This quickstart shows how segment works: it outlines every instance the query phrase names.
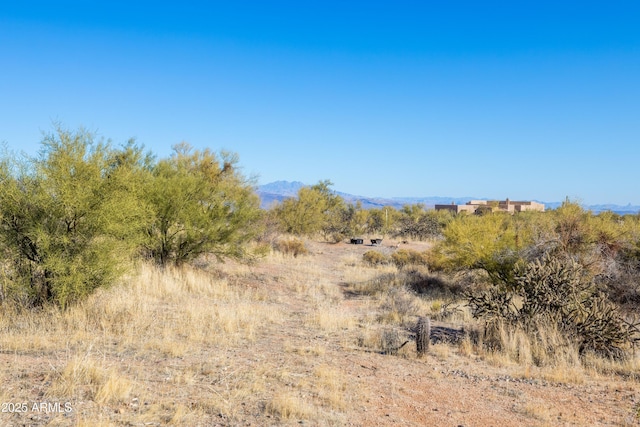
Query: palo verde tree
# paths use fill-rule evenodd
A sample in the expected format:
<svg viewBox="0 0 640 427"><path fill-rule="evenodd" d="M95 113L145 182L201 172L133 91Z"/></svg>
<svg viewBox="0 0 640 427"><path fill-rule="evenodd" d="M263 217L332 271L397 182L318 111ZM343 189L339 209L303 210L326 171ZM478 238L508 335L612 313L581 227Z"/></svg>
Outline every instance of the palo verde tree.
<svg viewBox="0 0 640 427"><path fill-rule="evenodd" d="M390 232L395 229L401 215L393 206L385 206L379 209L374 208L367 211L367 221L365 231L370 234L375 235L386 235Z"/></svg>
<svg viewBox="0 0 640 427"><path fill-rule="evenodd" d="M509 282L512 277L515 264L521 257L518 245L523 243L521 237L518 243L512 216L507 214L496 213L485 215L459 215L449 222L443 232L444 239L435 246L435 257L441 265L451 270L480 270L486 272L491 282L498 283Z"/></svg>
<svg viewBox="0 0 640 427"><path fill-rule="evenodd" d="M138 202L144 159L140 148L131 143L121 150L112 149L109 143L96 140L93 134L84 130L72 132L59 128L44 138L39 156L32 158L17 158L6 153L0 165L0 240L4 256L1 297L4 301L11 300L25 306L42 305L51 301L63 307L87 295L97 288L111 284L124 270L136 245L147 214Z"/></svg>
<svg viewBox="0 0 640 427"><path fill-rule="evenodd" d="M344 235L359 236L365 233L368 224L369 214L367 210L363 209L360 200L355 204L348 204L344 210L343 218L348 227L344 231Z"/></svg>
<svg viewBox="0 0 640 427"><path fill-rule="evenodd" d="M283 231L294 234L311 236L321 233L326 240L333 240L340 239L350 232L350 223L356 213L356 207L350 209L341 197L333 192L329 187L333 184L326 179L310 187L303 187L298 192L297 198L288 198L276 207L276 215Z"/></svg>
<svg viewBox="0 0 640 427"><path fill-rule="evenodd" d="M180 264L191 260L203 254L211 254L220 259L226 257L242 257L246 253L244 244L257 233L256 224L260 214L258 198L250 181L243 177L236 167L238 160L236 155L224 152L217 155L208 149L195 151L185 143L174 146L174 153L170 158L161 160L154 165L145 189L145 202L152 210L152 221L146 232L145 248L148 255L162 265L170 263Z"/></svg>
<svg viewBox="0 0 640 427"><path fill-rule="evenodd" d="M319 232L324 224L324 212L326 208L326 202L323 197L322 194L310 187L303 187L298 191L297 198L288 198L274 208L278 222L282 231L296 235L305 235L310 236Z"/></svg>

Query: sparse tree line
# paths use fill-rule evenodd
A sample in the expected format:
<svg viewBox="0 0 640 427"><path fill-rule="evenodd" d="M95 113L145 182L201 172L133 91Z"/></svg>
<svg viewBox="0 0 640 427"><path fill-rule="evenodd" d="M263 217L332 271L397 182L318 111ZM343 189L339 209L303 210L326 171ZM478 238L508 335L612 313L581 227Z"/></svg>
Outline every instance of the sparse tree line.
<svg viewBox="0 0 640 427"><path fill-rule="evenodd" d="M364 209L359 202L355 204L346 203L344 199L334 193L329 187L333 184L329 181L322 181L315 185L301 188L296 198L290 198L271 209L281 232L310 237L320 236L327 241L338 242L348 238L365 235L374 236L391 236L397 238L416 240L424 240L438 238L446 225L453 217L448 211L427 210L423 205L406 205L400 211L391 206L387 206L380 208Z"/></svg>

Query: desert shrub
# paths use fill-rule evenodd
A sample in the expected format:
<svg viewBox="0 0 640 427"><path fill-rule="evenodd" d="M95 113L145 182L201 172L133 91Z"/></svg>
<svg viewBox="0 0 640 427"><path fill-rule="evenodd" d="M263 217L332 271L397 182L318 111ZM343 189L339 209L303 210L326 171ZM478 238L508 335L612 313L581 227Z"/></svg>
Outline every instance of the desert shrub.
<svg viewBox="0 0 640 427"><path fill-rule="evenodd" d="M256 228L257 232L254 240L260 244L265 244L270 247L274 245L281 235L280 226L274 210L270 209L271 210L262 210L259 217L256 222Z"/></svg>
<svg viewBox="0 0 640 427"><path fill-rule="evenodd" d="M371 250L363 253L363 262L370 266L375 266L387 264L390 262L390 258L380 252Z"/></svg>
<svg viewBox="0 0 640 427"><path fill-rule="evenodd" d="M417 303L417 297L404 286L388 287L386 291L382 293L380 305L381 310L380 321L388 323L407 324L410 318L418 313L419 306Z"/></svg>
<svg viewBox="0 0 640 427"><path fill-rule="evenodd" d="M581 266L571 259L563 259L546 256L542 259L519 265L514 272L514 283L506 283L502 286L495 286L481 292L468 294L469 304L475 317L484 319L490 328L503 323L519 326L531 332L534 338L541 325L551 325L576 343L581 354L591 352L610 357L622 357L638 339L638 328L624 319L618 307L597 290L590 278L584 274Z"/></svg>
<svg viewBox="0 0 640 427"><path fill-rule="evenodd" d="M396 223L400 216L400 214L393 206L384 206L383 208L377 209L375 208L367 210L367 219L365 227L365 232L370 235L385 235L391 232L395 229Z"/></svg>
<svg viewBox="0 0 640 427"><path fill-rule="evenodd" d="M599 293L582 302L582 308L573 310L570 314L571 330L575 330L579 339L579 353L590 352L610 357L621 358L633 343L639 340L637 325L631 324L624 319L618 307L613 303L602 293Z"/></svg>
<svg viewBox="0 0 640 427"><path fill-rule="evenodd" d="M408 249L400 249L392 254L391 258L393 262L398 268L402 268L406 266L413 265L429 265L430 260L427 253Z"/></svg>
<svg viewBox="0 0 640 427"><path fill-rule="evenodd" d="M405 205L400 212L396 225L394 236L402 238L410 238L414 240L421 240L432 239L441 237L443 231L447 225L452 219L452 214L448 211L425 210L424 204L416 204L414 205Z"/></svg>
<svg viewBox="0 0 640 427"><path fill-rule="evenodd" d="M380 336L379 347L384 354L397 355L398 350L402 343L400 334L397 328L391 327L384 327L380 332Z"/></svg>
<svg viewBox="0 0 640 427"><path fill-rule="evenodd" d="M458 216L449 223L444 231L444 239L435 246L433 256L443 268L454 271L473 269L484 271L491 282L496 283L511 280L514 266L521 257L518 249L529 242L524 239L524 232L516 227L514 220L510 215L493 214L489 215Z"/></svg>
<svg viewBox="0 0 640 427"><path fill-rule="evenodd" d="M432 297L453 297L462 295L463 291L463 285L459 282L453 280L441 274L436 274L430 273L424 269L416 268L406 269L403 273L403 279L407 287L417 294L424 295L428 295Z"/></svg>
<svg viewBox="0 0 640 427"><path fill-rule="evenodd" d="M297 198L288 198L274 208L275 216L279 224L281 231L299 236L305 235L310 236L314 235L320 231L324 223L324 213L327 203L321 192L309 187L303 187L298 192Z"/></svg>
<svg viewBox="0 0 640 427"><path fill-rule="evenodd" d="M606 281L606 288L609 299L628 311L637 312L640 308L640 284L637 280L637 272L634 274L626 273L620 277L617 277Z"/></svg>
<svg viewBox="0 0 640 427"><path fill-rule="evenodd" d="M324 180L311 187L303 187L299 190L296 198L288 198L274 208L275 216L279 224L281 231L299 236L313 236L319 233L328 241L336 243L342 240L347 235L351 234L351 224L362 220L357 213L356 207L345 204L344 199L330 189L331 181Z"/></svg>
<svg viewBox="0 0 640 427"><path fill-rule="evenodd" d="M377 296L387 291L391 288L404 286L403 282L397 273L385 273L372 278L372 279L361 282L352 283L348 285L348 291L354 294L358 295Z"/></svg>
<svg viewBox="0 0 640 427"><path fill-rule="evenodd" d="M309 252L304 243L304 242L298 239L291 239L289 240L280 240L274 243L274 249L277 251L287 255L292 255L293 257L297 257L300 255L307 255Z"/></svg>
<svg viewBox="0 0 640 427"><path fill-rule="evenodd" d="M362 208L361 203L351 204L347 204L341 197L333 195L336 200L328 205L333 207L327 211L325 217L325 222L322 228L321 232L325 240L332 243L338 243L344 240L348 236L360 235L365 231L368 212Z"/></svg>

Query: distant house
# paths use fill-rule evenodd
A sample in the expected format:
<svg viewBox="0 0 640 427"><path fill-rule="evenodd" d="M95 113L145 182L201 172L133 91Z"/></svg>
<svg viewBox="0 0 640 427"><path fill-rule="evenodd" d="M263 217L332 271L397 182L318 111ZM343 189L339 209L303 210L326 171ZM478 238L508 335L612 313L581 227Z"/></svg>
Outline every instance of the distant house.
<svg viewBox="0 0 640 427"><path fill-rule="evenodd" d="M435 210L448 210L456 214L463 212L474 213L478 214L490 212L504 212L513 213L527 211L534 211L545 212L545 204L532 201L512 201L508 199L500 201L472 200L463 205L458 205L453 203L449 205L445 204L435 204Z"/></svg>

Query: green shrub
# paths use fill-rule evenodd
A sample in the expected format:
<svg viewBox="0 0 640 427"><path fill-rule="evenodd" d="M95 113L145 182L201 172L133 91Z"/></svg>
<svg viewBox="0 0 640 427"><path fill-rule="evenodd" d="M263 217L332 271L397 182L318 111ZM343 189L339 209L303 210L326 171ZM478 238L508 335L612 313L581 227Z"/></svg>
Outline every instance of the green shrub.
<svg viewBox="0 0 640 427"><path fill-rule="evenodd" d="M364 263L370 266L377 266L387 264L390 262L390 258L387 256L377 251L370 250L363 254L363 259Z"/></svg>

